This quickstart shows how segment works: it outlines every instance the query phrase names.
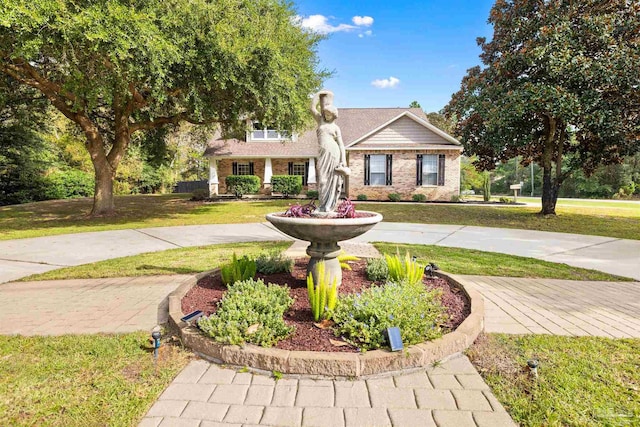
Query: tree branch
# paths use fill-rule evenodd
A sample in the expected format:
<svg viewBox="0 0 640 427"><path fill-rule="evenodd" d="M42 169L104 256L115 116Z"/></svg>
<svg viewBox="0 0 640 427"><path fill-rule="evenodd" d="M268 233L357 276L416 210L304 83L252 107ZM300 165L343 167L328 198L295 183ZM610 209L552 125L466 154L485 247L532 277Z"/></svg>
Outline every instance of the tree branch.
<svg viewBox="0 0 640 427"><path fill-rule="evenodd" d="M200 121L190 118L186 111L172 116L158 117L150 121L134 123L129 126L130 134L140 130L147 130L161 127L165 125L171 124L175 125L182 121L197 125L202 125L222 122L219 120L213 119L204 120Z"/></svg>

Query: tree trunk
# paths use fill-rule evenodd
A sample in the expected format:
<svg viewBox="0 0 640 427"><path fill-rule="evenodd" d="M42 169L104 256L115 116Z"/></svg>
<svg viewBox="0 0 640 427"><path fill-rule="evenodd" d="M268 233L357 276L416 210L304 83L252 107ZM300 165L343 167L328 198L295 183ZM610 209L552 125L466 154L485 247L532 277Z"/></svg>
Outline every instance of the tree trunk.
<svg viewBox="0 0 640 427"><path fill-rule="evenodd" d="M106 160L102 162L94 161L95 178L95 183L94 204L91 212L91 216L111 216L115 214L115 208L113 190L113 185L115 177L115 171Z"/></svg>
<svg viewBox="0 0 640 427"><path fill-rule="evenodd" d="M547 167L546 165L543 165L543 175L542 198L542 209L540 214L545 215L556 215L555 211L558 194L559 187L556 181L552 181L551 172L551 166Z"/></svg>
<svg viewBox="0 0 640 427"><path fill-rule="evenodd" d="M543 178L542 193L542 209L539 214L546 215L556 215L555 209L558 195L558 183L552 181L552 164L555 134L556 134L556 120L548 117L545 122L546 138L544 145L542 159Z"/></svg>
<svg viewBox="0 0 640 427"><path fill-rule="evenodd" d="M94 167L96 180L95 185L94 202L91 216L112 216L116 214L115 209L113 187L117 168L122 158L129 143L130 139L128 124L128 117L125 113L123 108L118 104L120 97L115 95L114 100L114 123L115 137L111 148L108 153L105 153L105 146L103 137L92 123L86 126L85 131L88 141L87 147L89 151Z"/></svg>

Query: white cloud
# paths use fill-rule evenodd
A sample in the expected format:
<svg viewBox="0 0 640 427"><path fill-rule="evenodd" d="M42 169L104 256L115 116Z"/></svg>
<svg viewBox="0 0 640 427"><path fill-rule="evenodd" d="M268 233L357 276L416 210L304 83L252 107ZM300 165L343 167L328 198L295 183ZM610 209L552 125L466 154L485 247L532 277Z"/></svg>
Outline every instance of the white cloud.
<svg viewBox="0 0 640 427"><path fill-rule="evenodd" d="M364 27L368 27L372 25L374 21L373 17L365 16L354 16L351 21L356 25L341 23L336 25L330 24L330 17L318 14L316 15L311 15L307 17L297 16L293 20L295 24L299 25L314 32L322 34L328 34L338 32L349 32ZM370 30L364 32L364 35L369 36L372 34ZM358 37L363 37L363 35L359 33Z"/></svg>
<svg viewBox="0 0 640 427"><path fill-rule="evenodd" d="M306 28L318 33L325 34L344 31L350 31L355 29L357 27L347 24L339 24L335 26L330 24L328 21L328 18L322 15L311 15L310 17L304 18L299 19L300 25L304 28Z"/></svg>
<svg viewBox="0 0 640 427"><path fill-rule="evenodd" d="M371 82L371 84L375 87L383 89L388 88L393 88L397 86L400 82L401 81L397 78L392 76L387 79L377 79Z"/></svg>
<svg viewBox="0 0 640 427"><path fill-rule="evenodd" d="M372 25L374 21L373 17L367 16L355 16L352 18L352 22L357 26L362 26L367 27Z"/></svg>

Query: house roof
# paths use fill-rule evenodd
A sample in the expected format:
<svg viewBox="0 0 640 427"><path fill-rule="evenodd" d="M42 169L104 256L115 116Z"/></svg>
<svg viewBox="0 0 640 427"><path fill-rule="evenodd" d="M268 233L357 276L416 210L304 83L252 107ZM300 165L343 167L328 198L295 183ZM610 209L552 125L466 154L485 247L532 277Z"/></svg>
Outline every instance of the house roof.
<svg viewBox="0 0 640 427"><path fill-rule="evenodd" d="M419 108L339 108L339 117L336 121L341 130L343 141L346 147L353 146L353 149L366 148L355 145L367 137L403 117L408 117L440 136L443 144L433 145L417 144L397 144L388 149L458 148L460 144L452 137L430 124L424 112ZM236 139L224 139L218 134L211 138L205 151L205 156L250 158L255 157L313 157L318 156L318 146L315 128L312 128L299 135L296 141L279 142L275 141L254 141L248 142Z"/></svg>

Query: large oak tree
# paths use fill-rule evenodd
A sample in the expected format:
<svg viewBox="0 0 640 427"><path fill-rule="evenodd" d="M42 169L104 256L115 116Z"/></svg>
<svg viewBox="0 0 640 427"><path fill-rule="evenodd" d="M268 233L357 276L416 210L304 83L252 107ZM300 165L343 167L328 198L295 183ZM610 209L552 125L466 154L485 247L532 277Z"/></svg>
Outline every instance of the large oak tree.
<svg viewBox="0 0 640 427"><path fill-rule="evenodd" d="M5 0L0 4L0 72L43 93L54 107L80 127L86 139L86 146L94 166L96 180L93 215L108 215L114 213L113 182L117 168L134 133L186 121L193 123L218 123L226 130L231 130L248 117L288 130L298 130L306 122L308 95L319 87L324 73L317 70L317 44L320 37L299 27L291 4L282 0Z"/></svg>
<svg viewBox="0 0 640 427"><path fill-rule="evenodd" d="M490 12L489 22L494 26L493 40L478 39L483 67L472 67L463 79L460 91L455 94L446 109L447 114L458 118L456 133L464 144L467 154L478 156L477 165L484 169L493 169L498 162L522 155L524 165L537 161L543 170L542 214L554 214L559 186L578 167L590 174L599 164L619 163L624 156L638 151L640 135L640 3L636 1L579 0L498 0Z"/></svg>

